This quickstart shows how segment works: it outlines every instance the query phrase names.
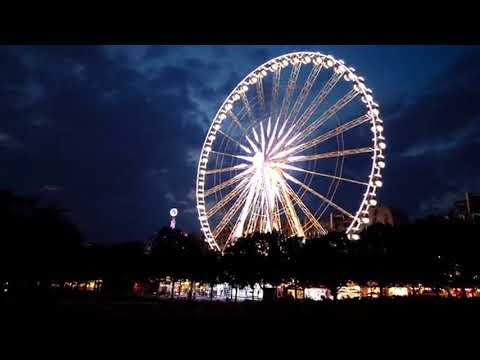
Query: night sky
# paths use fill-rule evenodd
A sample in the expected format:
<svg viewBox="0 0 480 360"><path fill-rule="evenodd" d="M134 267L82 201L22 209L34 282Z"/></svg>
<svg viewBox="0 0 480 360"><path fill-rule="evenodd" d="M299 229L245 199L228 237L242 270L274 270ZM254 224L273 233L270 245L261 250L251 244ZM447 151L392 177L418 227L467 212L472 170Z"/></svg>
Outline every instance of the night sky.
<svg viewBox="0 0 480 360"><path fill-rule="evenodd" d="M175 206L179 209L178 226L189 231L199 232L194 192L198 155L210 121L229 92L248 72L268 59L291 51L310 50L330 54L354 67L366 80L380 106L387 139L387 166L379 199L381 204L401 209L412 218L445 211L466 191L478 191L480 176L478 157L480 150L480 51L479 47L441 46L316 46L70 46L0 47L0 188L10 189L20 194L39 196L44 204L54 204L71 210L71 216L89 241L106 242L144 240L169 221L168 209Z"/></svg>

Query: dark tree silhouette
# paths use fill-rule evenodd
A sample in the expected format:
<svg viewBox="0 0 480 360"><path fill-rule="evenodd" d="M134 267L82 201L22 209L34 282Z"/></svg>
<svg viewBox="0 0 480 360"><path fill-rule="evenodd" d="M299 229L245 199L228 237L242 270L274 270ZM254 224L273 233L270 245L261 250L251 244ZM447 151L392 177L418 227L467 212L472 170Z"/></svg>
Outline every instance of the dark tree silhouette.
<svg viewBox="0 0 480 360"><path fill-rule="evenodd" d="M0 276L13 282L11 287L30 288L39 282L41 286L48 283L49 279L64 279L70 277L78 270L79 262L79 255L82 238L81 234L68 218L66 210L53 207L39 207L39 201L35 198L16 195L9 191L0 191Z"/></svg>

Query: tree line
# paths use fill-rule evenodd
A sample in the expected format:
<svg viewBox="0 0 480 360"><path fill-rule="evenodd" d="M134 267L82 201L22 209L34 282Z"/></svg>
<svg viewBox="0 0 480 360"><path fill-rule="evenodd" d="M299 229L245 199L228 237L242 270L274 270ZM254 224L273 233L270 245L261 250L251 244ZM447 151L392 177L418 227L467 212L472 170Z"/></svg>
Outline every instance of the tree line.
<svg viewBox="0 0 480 360"><path fill-rule="evenodd" d="M408 225L396 226L373 224L363 231L359 241L348 240L344 232L332 232L323 237L306 239L285 236L279 233L255 234L239 239L222 254L211 251L201 237L184 233L178 229L162 228L146 242L135 242L111 245L89 244L84 242L80 233L62 209L39 206L37 200L2 191L0 195L0 279L28 287L39 283L48 285L52 280L103 279L106 291L128 291L134 282L154 278L170 277L174 281L185 279L213 284L227 282L236 287L289 283L299 287L324 285L335 294L339 286L351 281L364 285L374 281L381 288L390 285L415 285L420 283L433 289L480 286L480 254L479 225L432 216Z"/></svg>

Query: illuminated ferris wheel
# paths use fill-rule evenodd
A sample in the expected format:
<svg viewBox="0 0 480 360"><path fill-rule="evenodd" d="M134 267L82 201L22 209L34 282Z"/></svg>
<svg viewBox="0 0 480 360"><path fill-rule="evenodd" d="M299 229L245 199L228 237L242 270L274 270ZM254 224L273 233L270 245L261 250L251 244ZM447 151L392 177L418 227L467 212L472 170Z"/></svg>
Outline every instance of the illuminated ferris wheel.
<svg viewBox="0 0 480 360"><path fill-rule="evenodd" d="M256 68L235 87L220 107L207 133L200 156L196 188L197 206L202 230L211 248L222 251L241 237L252 233L277 231L298 237L320 236L341 225L351 240L358 240L360 230L369 223L369 209L377 204L376 193L382 182L381 170L385 167L384 152L386 145L383 133L383 122L379 117L378 105L361 77L341 60L315 52L296 52L277 57Z"/></svg>

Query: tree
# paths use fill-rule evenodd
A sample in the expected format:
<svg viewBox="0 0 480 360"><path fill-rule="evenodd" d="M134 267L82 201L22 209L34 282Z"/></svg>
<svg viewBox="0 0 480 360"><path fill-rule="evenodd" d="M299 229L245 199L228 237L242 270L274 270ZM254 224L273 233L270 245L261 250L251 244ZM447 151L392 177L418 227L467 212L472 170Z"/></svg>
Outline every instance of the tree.
<svg viewBox="0 0 480 360"><path fill-rule="evenodd" d="M343 283L347 281L346 262L346 257L348 253L347 243L343 233L332 232L323 237L306 240L300 259L301 263L300 277L303 283L316 284L322 284L328 287L335 299L337 293L338 287Z"/></svg>
<svg viewBox="0 0 480 360"><path fill-rule="evenodd" d="M72 275L79 265L79 257L82 238L80 233L67 216L67 211L59 208L39 206L39 200L35 198L16 195L9 191L0 191L0 236L1 240L0 247L0 276L28 287L39 281L54 279L62 279Z"/></svg>

